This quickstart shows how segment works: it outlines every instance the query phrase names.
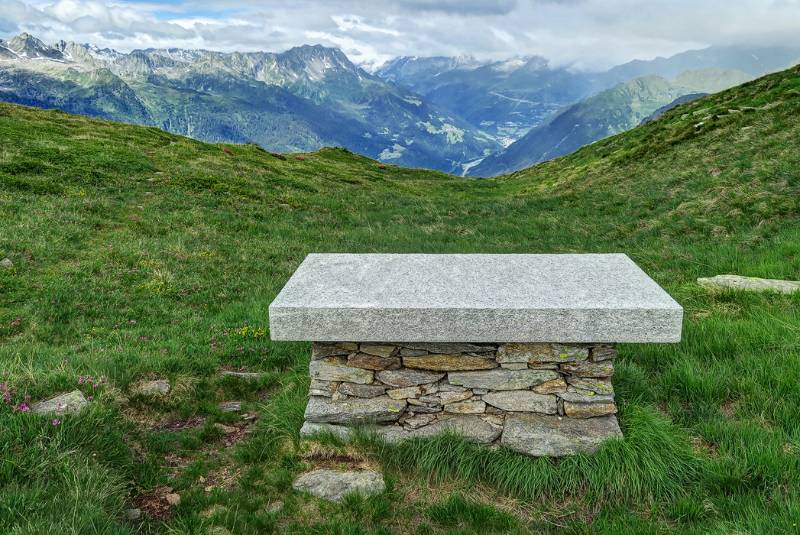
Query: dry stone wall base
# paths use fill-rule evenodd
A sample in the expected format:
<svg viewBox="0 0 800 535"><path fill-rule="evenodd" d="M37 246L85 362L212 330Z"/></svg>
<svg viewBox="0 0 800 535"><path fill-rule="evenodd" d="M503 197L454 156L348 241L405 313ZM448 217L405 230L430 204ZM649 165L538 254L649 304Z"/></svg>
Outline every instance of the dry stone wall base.
<svg viewBox="0 0 800 535"><path fill-rule="evenodd" d="M306 409L302 437L328 431L344 438L349 437L353 426L375 424L371 429L389 442L455 432L474 442L485 444L497 443L531 456L560 456L593 451L605 440L621 436L611 380L616 349L610 344L584 344L506 343L500 344L315 342L312 349L310 398Z"/></svg>

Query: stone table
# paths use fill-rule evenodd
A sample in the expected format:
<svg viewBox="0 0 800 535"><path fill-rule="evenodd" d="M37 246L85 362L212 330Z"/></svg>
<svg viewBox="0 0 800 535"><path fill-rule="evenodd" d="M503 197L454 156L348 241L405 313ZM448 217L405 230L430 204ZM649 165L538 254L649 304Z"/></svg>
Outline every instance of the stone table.
<svg viewBox="0 0 800 535"><path fill-rule="evenodd" d="M327 430L346 437L352 425L368 425L388 440L430 436L440 431L455 432L479 443L497 442L530 455L558 456L593 451L607 438L620 437L611 379L617 343L675 343L680 341L683 309L625 254L309 254L269 307L271 339L312 341L311 384L303 435Z"/></svg>

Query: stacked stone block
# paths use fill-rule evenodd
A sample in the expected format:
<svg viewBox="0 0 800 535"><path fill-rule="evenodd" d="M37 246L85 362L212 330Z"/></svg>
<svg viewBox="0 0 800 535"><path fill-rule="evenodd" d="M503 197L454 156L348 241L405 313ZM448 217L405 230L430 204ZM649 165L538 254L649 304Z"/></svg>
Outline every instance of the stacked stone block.
<svg viewBox="0 0 800 535"><path fill-rule="evenodd" d="M621 436L615 415L617 411L611 380L616 349L608 344L482 343L399 343L315 342L312 349L310 397L305 414L304 436L327 430L345 436L353 425L378 424L372 429L390 440L431 436L443 431L454 431L475 442L500 444L531 455L557 456L592 451L606 439Z"/></svg>

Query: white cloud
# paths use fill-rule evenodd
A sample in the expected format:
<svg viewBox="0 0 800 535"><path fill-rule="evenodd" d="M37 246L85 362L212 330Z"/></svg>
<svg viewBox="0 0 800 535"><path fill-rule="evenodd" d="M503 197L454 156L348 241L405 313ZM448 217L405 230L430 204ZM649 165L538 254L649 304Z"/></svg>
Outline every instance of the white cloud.
<svg viewBox="0 0 800 535"><path fill-rule="evenodd" d="M600 68L637 58L647 59L713 44L800 44L800 0L597 0L353 0L296 0L290 3L271 0L171 0L163 4L156 1L86 0L4 0L0 17L0 37L26 30L50 42L63 38L126 50L143 47L199 47L222 50L280 50L311 42L340 47L354 60L372 65L398 55L472 55L476 57L496 59L525 55L543 55L558 64L571 64L588 68Z"/></svg>
<svg viewBox="0 0 800 535"><path fill-rule="evenodd" d="M337 26L337 29L343 32L357 32L381 34L388 35L394 37L398 37L402 36L402 32L394 29L375 26L365 23L362 17L355 15L339 16L341 15L333 15L331 18Z"/></svg>

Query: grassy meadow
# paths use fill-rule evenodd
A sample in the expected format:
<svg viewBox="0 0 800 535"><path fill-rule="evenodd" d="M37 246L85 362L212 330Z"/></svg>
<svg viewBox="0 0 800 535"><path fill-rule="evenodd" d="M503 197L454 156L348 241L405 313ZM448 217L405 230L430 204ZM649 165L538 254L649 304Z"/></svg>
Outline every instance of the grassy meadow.
<svg viewBox="0 0 800 535"><path fill-rule="evenodd" d="M280 158L251 145L212 145L145 128L0 103L0 258L10 258L14 267L0 270L0 379L6 394L0 405L0 532L14 535L56 533L116 534L397 533L740 533L800 533L800 296L707 291L696 285L696 277L727 273L800 280L800 70L794 68L676 108L657 121L586 147L570 156L496 179L476 180L383 165L338 148ZM596 454L559 460L537 459L468 444L452 436L390 446L360 435L352 444L298 440L307 391L310 344L270 342L267 306L308 252L625 252L685 307L684 341L677 345L622 345L614 379L625 440L610 442ZM387 492L332 505L292 491L291 482L310 467L371 466L385 472ZM94 399L81 414L54 419L15 410L21 404L78 388ZM173 390L158 400L130 394L130 385L147 378L169 378ZM260 380L246 381L220 375L221 370L261 372ZM242 413L222 413L218 402L241 399ZM178 492L181 503L166 507L163 495ZM125 517L132 506L145 511L138 521Z"/></svg>

